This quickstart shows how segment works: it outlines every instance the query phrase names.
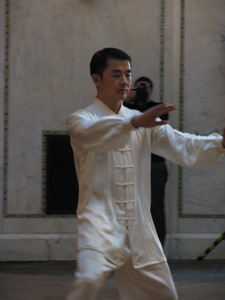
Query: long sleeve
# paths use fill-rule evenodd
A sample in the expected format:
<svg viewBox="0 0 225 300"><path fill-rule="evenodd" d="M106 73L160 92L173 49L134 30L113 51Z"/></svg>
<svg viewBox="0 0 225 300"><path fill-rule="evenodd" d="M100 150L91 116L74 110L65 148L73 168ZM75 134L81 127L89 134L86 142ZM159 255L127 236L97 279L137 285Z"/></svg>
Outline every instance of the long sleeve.
<svg viewBox="0 0 225 300"><path fill-rule="evenodd" d="M148 265L161 262L166 260L165 256L153 224L150 212L150 201L151 197L150 186L150 156L151 152L155 153L183 166L196 167L206 165L214 162L224 155L225 151L222 147L220 135L212 135L208 137L203 137L182 133L173 129L168 125L159 126L147 129L143 128L134 129L130 122L132 117L140 113L122 106L120 111L116 115L100 101L96 100L93 104L70 115L67 121L67 126L70 134L79 186L79 198L77 210L77 224L78 228L77 249L94 249L103 253L110 261L119 266L123 262L126 236L128 232L133 262L135 269ZM127 230L121 225L121 221L127 220L129 226Z"/></svg>
<svg viewBox="0 0 225 300"><path fill-rule="evenodd" d="M152 138L152 152L156 154L160 155L173 162L183 167L187 167L196 168L209 165L214 163L220 159L225 154L225 150L222 145L222 136L215 133L208 136L200 136L192 134L184 133L174 129L169 125L154 128Z"/></svg>
<svg viewBox="0 0 225 300"><path fill-rule="evenodd" d="M67 126L71 139L72 144L78 149L82 150L97 151L107 151L116 149L122 146L129 140L131 132L135 128L130 124L131 118L130 116L126 117L119 115L103 116L95 115L92 113L87 112L89 111L80 110L75 113L71 114L67 121Z"/></svg>

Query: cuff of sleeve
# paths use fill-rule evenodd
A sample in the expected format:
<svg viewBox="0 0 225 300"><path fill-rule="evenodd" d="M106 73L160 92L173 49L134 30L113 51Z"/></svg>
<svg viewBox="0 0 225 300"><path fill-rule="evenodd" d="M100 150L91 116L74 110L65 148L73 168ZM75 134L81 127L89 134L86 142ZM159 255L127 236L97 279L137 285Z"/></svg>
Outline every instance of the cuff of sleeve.
<svg viewBox="0 0 225 300"><path fill-rule="evenodd" d="M140 127L137 123L135 119L135 117L133 117L130 122L133 127L133 128L138 129Z"/></svg>
<svg viewBox="0 0 225 300"><path fill-rule="evenodd" d="M131 131L138 129L138 127L135 127L132 121L132 120L134 116L130 117L128 117L125 122L126 122L126 125L125 125L128 130Z"/></svg>
<svg viewBox="0 0 225 300"><path fill-rule="evenodd" d="M222 138L218 140L218 146L219 150L223 156L224 154L225 156L225 149L222 143Z"/></svg>

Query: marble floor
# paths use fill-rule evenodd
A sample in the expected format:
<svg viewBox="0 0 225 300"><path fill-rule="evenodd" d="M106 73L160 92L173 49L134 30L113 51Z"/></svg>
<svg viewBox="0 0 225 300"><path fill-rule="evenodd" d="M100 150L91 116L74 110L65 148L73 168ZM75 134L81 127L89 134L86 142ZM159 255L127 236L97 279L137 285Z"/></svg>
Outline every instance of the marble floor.
<svg viewBox="0 0 225 300"><path fill-rule="evenodd" d="M0 262L0 300L63 300L73 282L74 262L15 262ZM177 288L180 300L225 300L225 261L169 261L170 268ZM99 296L99 300L119 300L115 286L113 275L106 280Z"/></svg>

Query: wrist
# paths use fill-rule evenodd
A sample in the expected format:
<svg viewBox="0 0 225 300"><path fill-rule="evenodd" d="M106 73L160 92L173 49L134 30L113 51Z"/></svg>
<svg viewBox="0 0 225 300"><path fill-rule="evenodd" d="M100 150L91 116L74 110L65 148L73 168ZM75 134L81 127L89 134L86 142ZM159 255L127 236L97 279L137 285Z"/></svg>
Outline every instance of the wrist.
<svg viewBox="0 0 225 300"><path fill-rule="evenodd" d="M131 121L132 126L136 128L136 129L140 127L140 126L137 120L137 117L136 116L132 118Z"/></svg>

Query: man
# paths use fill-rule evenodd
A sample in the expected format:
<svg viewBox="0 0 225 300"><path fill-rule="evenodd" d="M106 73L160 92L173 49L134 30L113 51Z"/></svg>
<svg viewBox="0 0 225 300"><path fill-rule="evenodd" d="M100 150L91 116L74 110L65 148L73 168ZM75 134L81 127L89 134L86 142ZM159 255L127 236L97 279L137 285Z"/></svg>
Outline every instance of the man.
<svg viewBox="0 0 225 300"><path fill-rule="evenodd" d="M97 90L97 97L90 106L72 113L67 121L67 125L71 139L79 185L79 198L77 210L77 267L75 283L67 300L92 300L97 299L99 291L106 277L114 270L116 282L121 300L173 300L178 298L171 274L151 217L149 201L150 195L150 154L153 152L183 166L201 166L213 163L222 157L225 152L225 128L222 136L217 134L206 137L198 137L173 130L165 121L158 118L162 115L175 109L177 105L171 104L163 104L147 110L143 113L123 107L123 102L131 86L131 58L123 51L113 48L106 48L95 53L92 58L90 68L92 78Z"/></svg>
<svg viewBox="0 0 225 300"><path fill-rule="evenodd" d="M168 171L165 160L164 158L153 153L151 155L151 213L152 217L158 236L163 247L164 247L166 236L166 225L165 202L164 204L166 183L168 178ZM124 105L129 108L138 110L142 112L156 105L161 104L152 100L153 87L153 83L151 79L145 76L142 76L135 80L134 88L130 90L127 96L124 101ZM168 120L168 113L167 113L159 117L163 120Z"/></svg>

